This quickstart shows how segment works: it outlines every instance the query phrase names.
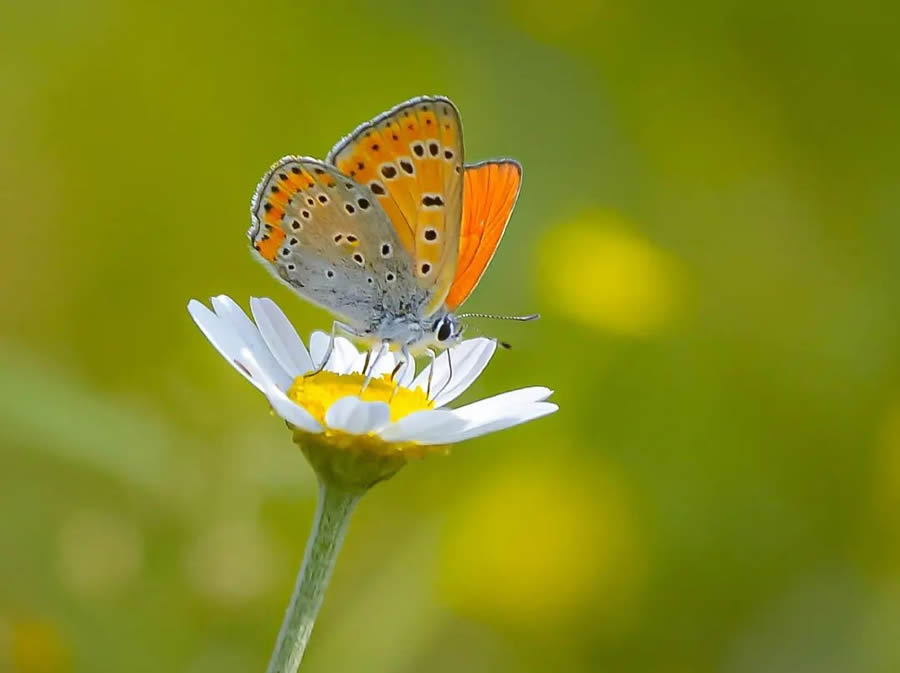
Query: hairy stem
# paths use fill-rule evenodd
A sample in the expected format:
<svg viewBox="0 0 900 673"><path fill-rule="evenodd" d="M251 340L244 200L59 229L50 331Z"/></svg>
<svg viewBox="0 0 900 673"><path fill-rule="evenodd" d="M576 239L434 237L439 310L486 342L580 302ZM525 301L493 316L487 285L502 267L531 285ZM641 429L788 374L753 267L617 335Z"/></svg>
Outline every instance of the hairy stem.
<svg viewBox="0 0 900 673"><path fill-rule="evenodd" d="M306 548L304 558L268 668L266 673L296 673L301 661L312 630L353 511L362 494L344 492L324 483L320 483L318 502L313 526Z"/></svg>

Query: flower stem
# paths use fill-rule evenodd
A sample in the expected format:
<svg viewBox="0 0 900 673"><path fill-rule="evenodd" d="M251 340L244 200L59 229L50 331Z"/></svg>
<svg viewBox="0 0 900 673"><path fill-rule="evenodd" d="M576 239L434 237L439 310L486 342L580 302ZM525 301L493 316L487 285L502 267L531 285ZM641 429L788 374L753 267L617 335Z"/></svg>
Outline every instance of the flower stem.
<svg viewBox="0 0 900 673"><path fill-rule="evenodd" d="M266 673L296 673L311 633L354 508L361 497L361 493L350 493L342 491L324 482L320 482L316 513L302 564L268 668Z"/></svg>

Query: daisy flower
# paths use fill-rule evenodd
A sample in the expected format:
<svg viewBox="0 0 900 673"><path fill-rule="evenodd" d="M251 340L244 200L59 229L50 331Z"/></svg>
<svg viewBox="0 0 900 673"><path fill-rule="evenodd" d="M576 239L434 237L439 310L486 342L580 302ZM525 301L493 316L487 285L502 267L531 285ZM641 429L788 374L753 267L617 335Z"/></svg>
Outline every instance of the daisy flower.
<svg viewBox="0 0 900 673"><path fill-rule="evenodd" d="M448 445L521 424L556 411L557 405L545 401L553 392L545 387L528 387L504 393L453 409L444 408L471 386L488 365L496 349L496 340L483 338L469 339L443 353L416 375L414 362L399 362L394 352L359 351L348 339L336 336L332 352L321 373L304 377L321 365L331 337L323 332L312 333L309 350L281 311L271 299L252 298L250 304L255 325L237 304L226 295L212 298L212 310L194 299L187 305L191 316L221 356L265 396L274 411L293 429L296 442L310 454L310 444L323 451L377 457L402 464L407 459L433 453L445 453ZM365 363L375 364L368 384L363 391Z"/></svg>
<svg viewBox="0 0 900 673"><path fill-rule="evenodd" d="M323 332L313 332L307 347L277 305L269 299L251 298L252 321L232 299L223 295L211 299L212 309L193 299L187 309L199 328L224 359L265 396L273 411L284 420L318 476L320 484L319 503L307 551L269 671L295 671L299 664L348 522L358 498L375 483L392 477L409 459L447 451L449 445L524 423L557 411L557 405L546 401L553 391L543 387L520 388L455 408L446 407L472 385L489 363L498 345L494 339L473 338L448 349L417 373L415 361L402 361L395 353L376 349L361 352L347 339L337 336L324 367L331 337Z"/></svg>

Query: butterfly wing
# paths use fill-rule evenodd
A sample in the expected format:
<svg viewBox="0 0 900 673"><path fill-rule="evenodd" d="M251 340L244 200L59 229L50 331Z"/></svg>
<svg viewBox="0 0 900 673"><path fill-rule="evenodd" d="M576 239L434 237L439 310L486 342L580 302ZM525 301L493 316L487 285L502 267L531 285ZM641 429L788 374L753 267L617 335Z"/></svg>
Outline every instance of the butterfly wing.
<svg viewBox="0 0 900 673"><path fill-rule="evenodd" d="M455 276L446 299L447 308L452 312L465 301L477 285L494 254L502 237L516 202L522 180L522 166L514 160L505 159L489 161L466 167L464 175L464 189L461 236Z"/></svg>
<svg viewBox="0 0 900 673"><path fill-rule="evenodd" d="M369 188L342 174L330 164L304 157L284 157L270 169L259 184L251 204L252 225L248 234L254 251L270 270L308 301L327 309L360 330L370 330L384 312L401 311L403 302L416 297L424 301L425 294L409 271L413 262L398 237L390 220Z"/></svg>
<svg viewBox="0 0 900 673"><path fill-rule="evenodd" d="M428 317L443 304L455 275L462 217L463 166L462 129L458 111L451 101L442 97L420 97L406 102L362 125L333 148L326 159L341 171L367 187L375 196L392 223L397 235L413 262L410 273L428 294L421 311Z"/></svg>

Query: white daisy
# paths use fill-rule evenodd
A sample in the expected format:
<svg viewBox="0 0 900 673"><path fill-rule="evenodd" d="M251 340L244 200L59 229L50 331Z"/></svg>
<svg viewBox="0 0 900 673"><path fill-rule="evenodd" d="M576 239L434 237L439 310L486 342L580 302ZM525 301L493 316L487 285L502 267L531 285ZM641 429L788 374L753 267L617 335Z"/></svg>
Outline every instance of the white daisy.
<svg viewBox="0 0 900 673"><path fill-rule="evenodd" d="M189 313L212 344L231 365L265 395L273 410L293 428L296 442L306 451L312 445L328 452L396 459L397 467L379 478L390 476L408 458L446 450L447 445L521 424L556 411L558 405L545 401L553 392L545 387L520 388L454 409L445 408L475 381L488 364L496 349L496 340L484 338L469 339L443 353L416 375L414 362L400 362L394 353L360 352L349 340L336 336L333 350L322 372L309 377L303 375L315 370L327 352L330 336L320 331L311 334L309 351L276 303L269 299L252 298L250 303L255 325L232 299L223 295L211 299L212 311L195 299L188 304ZM375 362L372 378L361 395L365 364ZM309 456L321 477L321 456Z"/></svg>

